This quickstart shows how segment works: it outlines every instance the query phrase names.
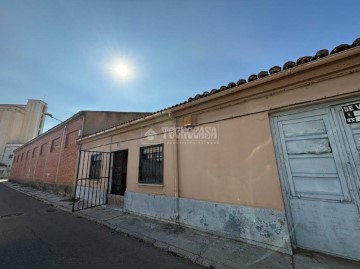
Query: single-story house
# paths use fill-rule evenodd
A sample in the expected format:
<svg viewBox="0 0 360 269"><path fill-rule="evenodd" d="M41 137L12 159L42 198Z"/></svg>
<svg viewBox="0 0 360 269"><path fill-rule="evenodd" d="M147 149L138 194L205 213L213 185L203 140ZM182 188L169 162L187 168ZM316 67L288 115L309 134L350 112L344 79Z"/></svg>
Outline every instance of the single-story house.
<svg viewBox="0 0 360 269"><path fill-rule="evenodd" d="M73 208L77 210L108 202L120 201L118 205L131 212L169 221L287 253L291 253L295 247L322 252L360 261L360 155L360 39L356 39L352 44L339 45L330 52L325 49L318 51L315 55L302 57L295 61L286 62L282 67L276 66L220 88L198 94L184 102L132 121L77 139L80 151L76 180L76 199L81 199Z"/></svg>

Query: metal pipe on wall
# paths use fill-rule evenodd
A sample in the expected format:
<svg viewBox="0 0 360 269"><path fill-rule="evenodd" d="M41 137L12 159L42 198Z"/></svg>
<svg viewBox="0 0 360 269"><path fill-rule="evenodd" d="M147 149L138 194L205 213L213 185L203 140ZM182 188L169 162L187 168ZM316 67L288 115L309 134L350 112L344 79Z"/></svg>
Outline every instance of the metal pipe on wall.
<svg viewBox="0 0 360 269"><path fill-rule="evenodd" d="M175 213L176 217L175 216L175 221L178 222L180 217L179 210L179 200L180 196L179 183L179 165L178 156L179 158L178 151L178 139L176 125L176 118L174 118L171 116L173 115L169 113L169 117L171 118L173 118L174 123L174 133L175 131L174 138L174 148L173 152L174 168L174 191L176 211Z"/></svg>

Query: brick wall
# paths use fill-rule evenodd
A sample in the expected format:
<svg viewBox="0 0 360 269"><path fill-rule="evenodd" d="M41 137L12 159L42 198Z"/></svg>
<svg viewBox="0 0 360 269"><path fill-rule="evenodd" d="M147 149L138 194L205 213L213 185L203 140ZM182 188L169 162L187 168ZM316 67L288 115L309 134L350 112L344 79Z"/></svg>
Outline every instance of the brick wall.
<svg viewBox="0 0 360 269"><path fill-rule="evenodd" d="M23 147L20 148L15 152L13 166L11 170L10 179L11 180L33 183L40 183L58 185L73 186L74 178L74 174L76 170L78 147L76 144L76 140L78 137L78 130L82 128L83 118L82 116L78 116L69 122L41 136Z"/></svg>

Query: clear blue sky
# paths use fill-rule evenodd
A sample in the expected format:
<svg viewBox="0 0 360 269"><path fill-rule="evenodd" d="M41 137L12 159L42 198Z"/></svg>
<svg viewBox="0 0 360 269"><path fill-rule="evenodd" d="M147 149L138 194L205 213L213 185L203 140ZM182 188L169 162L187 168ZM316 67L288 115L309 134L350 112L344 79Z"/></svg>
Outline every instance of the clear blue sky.
<svg viewBox="0 0 360 269"><path fill-rule="evenodd" d="M280 0L235 0L112 0L0 0L0 103L25 103L27 99L42 99L48 103L48 112L63 120L81 110L142 111L155 111L183 101L197 93L212 89L258 72L305 55L313 55L317 50L325 48L330 49L341 43L350 43L360 35L360 1L342 0ZM125 81L116 80L109 72L109 67L115 59L121 59L130 64L133 76ZM58 122L47 118L45 129L51 128Z"/></svg>

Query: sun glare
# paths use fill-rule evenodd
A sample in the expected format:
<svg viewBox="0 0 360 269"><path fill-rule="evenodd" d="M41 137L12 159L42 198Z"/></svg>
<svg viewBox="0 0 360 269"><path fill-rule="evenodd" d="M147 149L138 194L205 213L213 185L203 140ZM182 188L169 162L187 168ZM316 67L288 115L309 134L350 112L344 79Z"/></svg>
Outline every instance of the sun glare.
<svg viewBox="0 0 360 269"><path fill-rule="evenodd" d="M117 64L116 66L115 64L114 70L116 75L122 78L124 78L128 76L129 75L129 71L128 67L124 64Z"/></svg>
<svg viewBox="0 0 360 269"><path fill-rule="evenodd" d="M114 81L121 83L126 83L130 82L134 79L135 73L134 65L133 65L132 61L131 61L127 59L113 57L113 59L112 60L108 60L106 65L105 67L107 74L111 76Z"/></svg>

